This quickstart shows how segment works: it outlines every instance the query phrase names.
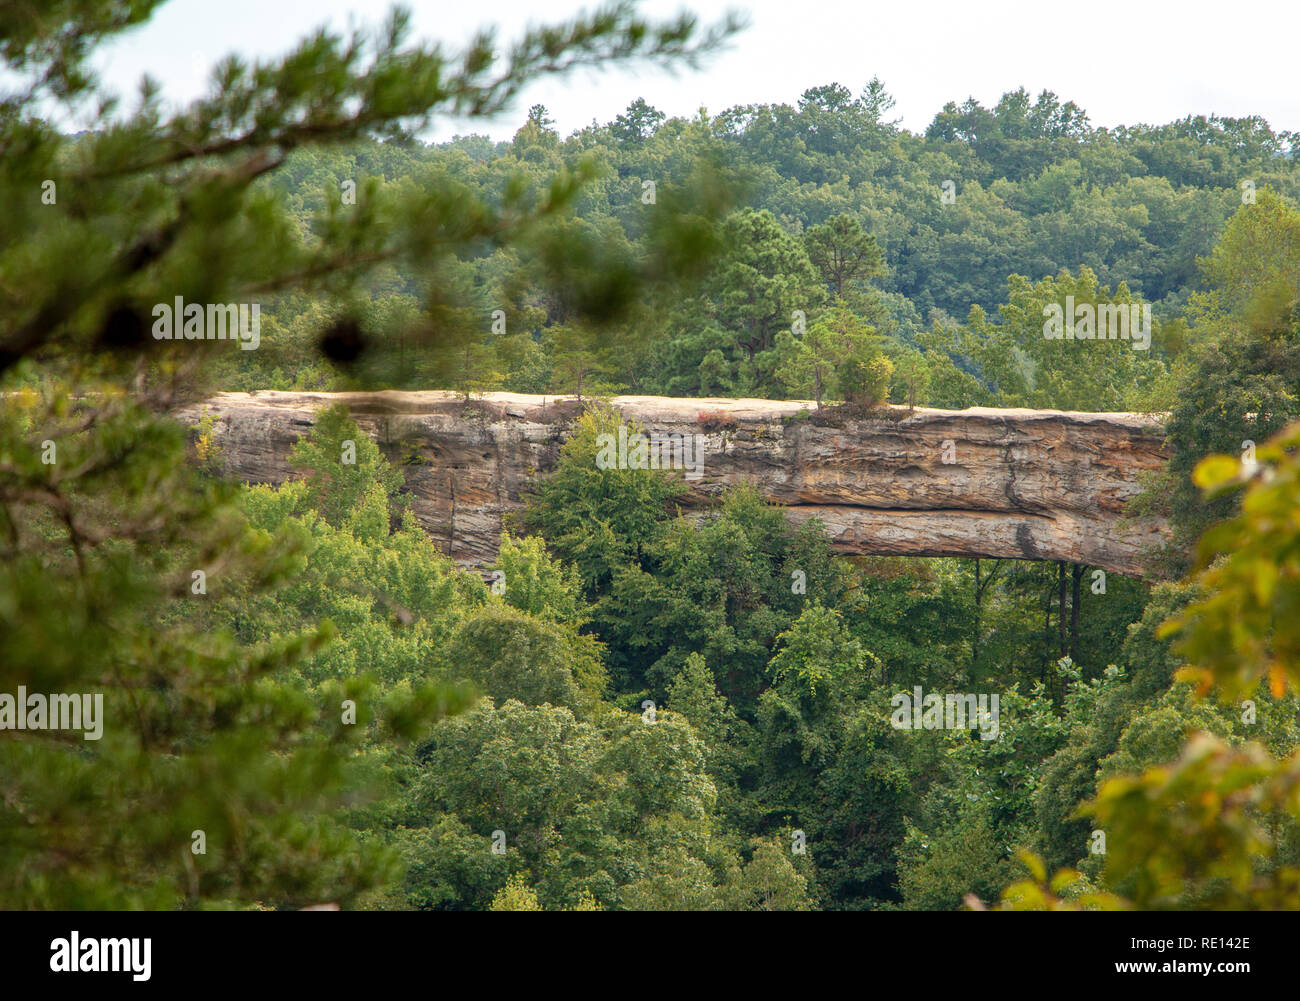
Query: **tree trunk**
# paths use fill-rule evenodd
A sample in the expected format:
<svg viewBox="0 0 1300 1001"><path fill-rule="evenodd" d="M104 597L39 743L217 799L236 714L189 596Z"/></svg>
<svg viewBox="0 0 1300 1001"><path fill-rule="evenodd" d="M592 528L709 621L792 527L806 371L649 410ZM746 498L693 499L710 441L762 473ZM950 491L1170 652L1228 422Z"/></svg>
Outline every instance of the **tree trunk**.
<svg viewBox="0 0 1300 1001"><path fill-rule="evenodd" d="M1066 565L1063 561L1058 563L1058 625L1060 656L1065 656L1068 652L1068 640L1066 614L1067 598L1067 588Z"/></svg>
<svg viewBox="0 0 1300 1001"><path fill-rule="evenodd" d="M1072 591L1069 653L1072 659L1077 660L1078 636L1079 630L1081 583L1086 567L1077 563L1072 565Z"/></svg>
<svg viewBox="0 0 1300 1001"><path fill-rule="evenodd" d="M1047 676L1048 665L1052 660L1050 653L1052 640L1051 615L1053 600L1052 589L1048 588L1044 611L1044 628L1045 658L1040 678L1048 687L1051 692L1051 679Z"/></svg>

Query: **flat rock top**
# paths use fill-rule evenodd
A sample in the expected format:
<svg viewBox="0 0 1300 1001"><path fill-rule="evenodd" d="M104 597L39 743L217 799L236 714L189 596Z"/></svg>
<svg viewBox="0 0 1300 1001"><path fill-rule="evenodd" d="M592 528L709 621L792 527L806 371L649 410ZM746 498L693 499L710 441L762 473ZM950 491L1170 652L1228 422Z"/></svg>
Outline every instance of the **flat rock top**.
<svg viewBox="0 0 1300 1001"><path fill-rule="evenodd" d="M315 409L341 402L354 410L397 414L446 413L448 405L463 401L462 393L442 390L412 391L385 390L381 391L339 392L258 391L250 393L220 393L207 402L218 409L251 407L285 409ZM770 421L816 408L814 401L719 398L680 398L629 395L610 398L608 402L620 410L647 419L693 423L701 412L725 414L738 420ZM1060 420L1083 424L1109 424L1156 433L1161 427L1163 414L1124 412L1091 412L1005 408L972 407L957 411L923 407L910 411L904 406L890 406L908 422L958 418L982 421L1015 421ZM545 408L561 403L576 403L576 396L551 396L498 392L476 394L474 400L507 409L531 420L548 421Z"/></svg>

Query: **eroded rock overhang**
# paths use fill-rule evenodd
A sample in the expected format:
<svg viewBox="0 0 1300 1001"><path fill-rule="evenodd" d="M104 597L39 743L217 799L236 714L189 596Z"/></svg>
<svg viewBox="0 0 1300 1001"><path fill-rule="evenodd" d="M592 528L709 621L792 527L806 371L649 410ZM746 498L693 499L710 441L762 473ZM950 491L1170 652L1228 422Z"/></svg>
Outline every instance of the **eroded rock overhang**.
<svg viewBox="0 0 1300 1001"><path fill-rule="evenodd" d="M809 417L807 401L621 396L609 403L653 435L702 435L703 459L698 478L688 479L687 506L704 510L729 484L751 482L769 502L786 507L791 519L821 518L837 551L858 554L1019 558L1075 562L1140 577L1148 553L1167 529L1159 520L1126 516L1126 506L1141 489L1143 475L1162 468L1168 457L1158 415L977 408L957 411L896 407L861 418ZM313 426L317 410L339 402L403 471L414 513L447 553L465 565L481 565L494 559L503 514L521 506L526 491L556 465L558 451L580 409L572 399L489 392L467 404L454 392L384 392L356 393L259 392L221 394L181 415L193 424L202 411L212 415L226 475L249 482L277 484L295 475L288 460L293 443Z"/></svg>

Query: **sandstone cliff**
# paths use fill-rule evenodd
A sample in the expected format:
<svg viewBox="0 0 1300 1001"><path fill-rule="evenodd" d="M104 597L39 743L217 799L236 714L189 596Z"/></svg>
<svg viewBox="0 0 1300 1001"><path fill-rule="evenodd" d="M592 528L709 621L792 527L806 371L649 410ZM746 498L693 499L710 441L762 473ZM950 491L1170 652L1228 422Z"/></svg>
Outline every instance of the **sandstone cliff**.
<svg viewBox="0 0 1300 1001"><path fill-rule="evenodd" d="M625 416L660 434L706 434L702 477L690 483L690 505L702 508L728 484L748 481L797 520L816 516L825 523L837 549L845 553L1000 557L1074 561L1129 575L1142 573L1144 551L1165 531L1158 522L1123 517L1125 505L1140 488L1139 476L1166 462L1158 419L1138 414L979 409L959 411L895 408L876 416L829 423L796 416L811 405L796 401L685 399L625 396L611 401ZM221 394L208 402L227 474L252 483L279 483L293 475L286 458L295 439L310 429L318 408L344 402L358 423L404 471L413 509L434 538L458 561L473 566L493 559L503 513L518 507L528 486L554 467L558 449L579 407L570 399L495 393L467 405L445 392ZM702 411L723 416L708 425L697 422ZM202 408L191 408L181 417L195 423Z"/></svg>

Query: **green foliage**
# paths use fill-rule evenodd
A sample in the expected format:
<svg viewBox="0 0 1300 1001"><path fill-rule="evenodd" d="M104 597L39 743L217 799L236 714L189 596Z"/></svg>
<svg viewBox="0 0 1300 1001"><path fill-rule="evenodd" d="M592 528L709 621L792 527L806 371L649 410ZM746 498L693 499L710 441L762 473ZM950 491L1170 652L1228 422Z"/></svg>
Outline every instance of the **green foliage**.
<svg viewBox="0 0 1300 1001"><path fill-rule="evenodd" d="M684 518L666 523L656 537L643 547L639 564L627 565L615 575L609 593L601 598L594 624L609 648L611 674L622 688L633 690L648 684L661 693L690 653L700 653L716 672L721 690L742 713L751 714L757 694L768 682L768 666L778 635L796 619L805 600L836 597L842 584L827 543L816 524L795 531L780 512L765 505L754 490L738 488L726 494L720 508L698 526ZM807 597L793 592L798 572L806 575Z"/></svg>
<svg viewBox="0 0 1300 1001"><path fill-rule="evenodd" d="M1196 482L1210 493L1247 488L1240 515L1211 529L1202 540L1202 560L1207 563L1222 551L1231 554L1205 568L1198 580L1207 593L1164 629L1184 632L1179 650L1197 670L1184 675L1198 680L1203 693L1213 684L1228 701L1250 695L1265 681L1274 698L1280 698L1289 687L1300 692L1300 631L1294 614L1299 594L1295 584L1300 568L1300 552L1292 516L1300 499L1300 425L1294 425L1259 448L1256 466L1225 456L1209 457L1197 467Z"/></svg>
<svg viewBox="0 0 1300 1001"><path fill-rule="evenodd" d="M982 310L973 307L964 332L967 353L990 388L994 405L1069 410L1132 410L1138 395L1162 375L1165 369L1156 349L1139 350L1130 307L1141 302L1122 281L1113 294L1100 284L1093 270L1082 266L1076 275L1066 270L1034 283L1018 275L1009 276L1007 300L998 306L999 323L989 322ZM1064 311L1070 306L1094 309L1093 339L1073 339L1065 335L1071 319ZM1129 339L1103 336L1102 320L1113 324L1112 315L1128 321ZM1048 308L1054 306L1062 311L1061 338L1047 337ZM1159 317L1152 311L1150 345L1159 344ZM1115 333L1111 326L1104 333Z"/></svg>
<svg viewBox="0 0 1300 1001"><path fill-rule="evenodd" d="M149 18L157 2L26 5L0 11L0 199L0 696L19 690L103 695L103 736L5 726L0 744L0 907L65 909L350 906L452 910L931 908L1098 908L1287 908L1300 899L1298 542L1300 363L1297 139L1250 117L1095 130L1081 108L1048 92L945 105L922 136L886 119L894 100L875 78L857 95L836 82L807 89L797 101L671 119L638 98L611 122L563 136L538 104L508 143L473 134L430 146L413 138L441 117L496 115L541 75L611 61L693 62L737 27L643 21L627 3L526 32L503 56L485 31L458 53L409 39L410 15L397 10L378 31L318 32L281 57L225 59L196 103L174 112L151 83L128 112L105 98L93 70L100 43ZM300 478L278 487L222 485L216 405L187 430L167 415L212 390L345 389L368 385L574 395L580 403L617 392L802 396L846 403L1169 411L1170 464L1144 502L1178 529L1165 570L1182 570L1203 531L1195 580L1157 586L1112 578L1105 593L1057 597L1069 568L1013 561L843 560L816 519L795 527L752 488L728 489L688 516L680 473L607 467L608 442L638 431L601 405L585 408L498 555L492 587L453 564L410 512L385 418L326 408L291 453ZM189 303L257 302L263 323L259 349L150 337L152 309L179 296ZM891 726L891 696L914 687L1000 695L998 738ZM1044 337L1044 308L1070 300L1096 307L1153 306L1152 345ZM72 109L92 110L76 136L55 125ZM1259 179L1258 198L1238 207L1244 177Z"/></svg>
<svg viewBox="0 0 1300 1001"><path fill-rule="evenodd" d="M311 435L298 439L290 455L292 466L305 472L304 480L306 487L302 502L306 507L316 511L332 526L338 527L345 516L353 512L364 493L375 483L391 499L402 484L401 472L387 463L374 442L349 416L346 406L336 405L321 412Z"/></svg>
<svg viewBox="0 0 1300 1001"><path fill-rule="evenodd" d="M1180 757L1168 766L1149 769L1133 779L1115 779L1103 787L1091 808L1100 823L1112 832L1107 867L1112 879L1141 907L1155 909L1174 906L1216 909L1294 909L1300 887L1300 870L1291 859L1277 859L1276 818L1293 816L1295 759L1279 762L1256 743L1233 748L1203 732L1190 738Z"/></svg>
<svg viewBox="0 0 1300 1001"><path fill-rule="evenodd" d="M1265 908L1294 907L1300 882L1296 835L1299 816L1294 791L1300 753L1293 697L1277 704L1248 702L1240 721L1256 725L1259 715L1287 721L1284 734L1274 724L1265 728L1271 748L1256 740L1231 740L1233 725L1182 702L1135 720L1120 747L1118 765L1132 769L1156 759L1169 761L1134 775L1109 778L1087 808L1120 844L1106 857L1106 878L1141 907ZM1300 433L1294 426L1259 450L1264 474L1226 457L1211 457L1197 467L1197 483L1212 493L1249 484L1240 515L1212 529L1202 542L1205 559L1225 548L1232 554L1211 564L1197 576L1202 593L1161 628L1178 637L1177 649L1190 663L1177 677L1196 682L1200 695L1214 689L1223 703L1234 703L1265 686L1276 701L1300 683L1289 603L1294 602L1297 536L1290 514L1297 504L1297 449ZM1178 731L1196 730L1173 761L1170 754ZM1168 717L1179 711L1193 717L1191 725Z"/></svg>
<svg viewBox="0 0 1300 1001"><path fill-rule="evenodd" d="M745 829L754 823L754 805L748 788L747 771L751 762L752 729L740 717L718 689L713 672L699 653L692 653L687 656L680 671L667 687L667 708L686 719L700 738L705 750L705 767L718 792L717 809L730 828Z"/></svg>
<svg viewBox="0 0 1300 1001"><path fill-rule="evenodd" d="M807 878L796 869L787 848L778 840L755 840L752 856L736 875L731 885L727 887L726 900L730 910L804 911L813 909Z"/></svg>
<svg viewBox="0 0 1300 1001"><path fill-rule="evenodd" d="M532 615L576 626L582 625L589 613L581 601L581 582L576 571L550 556L540 535L516 539L507 532L501 536L497 565L500 569L504 600L510 605Z"/></svg>
<svg viewBox="0 0 1300 1001"><path fill-rule="evenodd" d="M823 224L811 227L805 235L805 243L811 263L817 269L828 286L833 286L836 296L843 298L847 290L851 291L855 284L880 275L884 272L883 257L873 235L864 231L859 220L846 214L840 214Z"/></svg>
<svg viewBox="0 0 1300 1001"><path fill-rule="evenodd" d="M493 911L542 911L535 892L528 884L523 873L512 875L504 887L494 896L489 909Z"/></svg>
<svg viewBox="0 0 1300 1001"><path fill-rule="evenodd" d="M727 253L710 280L709 292L725 342L723 349L735 367L735 391L742 396L768 387L775 361L773 349L778 332L789 327L797 309L809 314L825 297L803 244L784 231L771 212L742 209L726 220L725 236Z"/></svg>
<svg viewBox="0 0 1300 1001"><path fill-rule="evenodd" d="M264 532L242 520L231 490L203 478L185 461L185 429L148 413L104 383L92 427L66 404L71 394L51 381L52 395L7 396L0 425L6 550L1 577L0 686L4 692L81 693L102 701L93 741L74 730L15 729L10 719L0 749L8 791L0 815L1 899L10 908L238 907L258 903L291 907L328 900L348 903L369 886L393 878L393 857L378 846L357 846L329 812L354 776L347 763L361 730L340 724L341 698L366 702L371 690L357 681L326 693L303 692L284 670L323 649L335 631L326 623L241 644L224 616L211 615L212 603L282 585L300 573L310 547L308 533L290 520ZM55 462L42 464L42 440L56 444ZM203 833L207 853L192 853L195 831Z"/></svg>
<svg viewBox="0 0 1300 1001"><path fill-rule="evenodd" d="M562 444L556 470L539 485L525 517L526 527L543 535L557 557L579 570L587 597L607 587L617 566L640 553L658 531L670 503L686 490L680 476L661 470L598 468L597 457L602 447L602 434L617 442L620 427L626 427L616 412L605 410L589 410L579 419L570 437ZM626 426L629 436L641 430L634 426Z"/></svg>
<svg viewBox="0 0 1300 1001"><path fill-rule="evenodd" d="M464 620L485 604L488 598L480 582L455 568L408 511L399 519L390 506L389 490L401 474L388 465L374 444L347 417L329 411L297 445L295 453L331 472L341 468L342 485L323 494L337 524L330 524L312 504L321 481L312 482L316 466L304 465L309 475L276 489L255 486L246 490L242 503L252 526L266 533L281 525L296 526L309 540L307 561L295 578L274 595L240 594L233 613L245 640L259 640L292 630L301 621L329 620L340 640L298 667L299 676L311 683L374 673L384 684L427 681L438 656ZM341 435L355 441L358 460L356 466L336 463Z"/></svg>
<svg viewBox="0 0 1300 1001"><path fill-rule="evenodd" d="M466 619L452 638L444 656L449 678L473 682L480 690L497 699L515 698L529 705L546 704L580 707L597 703L607 683L599 654L599 644L591 637L578 634L573 629L504 605L491 605Z"/></svg>
<svg viewBox="0 0 1300 1001"><path fill-rule="evenodd" d="M906 403L909 408L915 408L918 402L926 400L929 395L932 375L931 364L921 352L913 350L906 350L892 359L894 386L900 402Z"/></svg>
<svg viewBox="0 0 1300 1001"><path fill-rule="evenodd" d="M811 395L820 409L825 395L852 395L856 401L866 392L879 391L878 373L882 371L879 341L873 330L840 304L812 325L802 337L797 338L787 330L778 334L776 351L778 358L775 378L795 394ZM860 372L870 371L877 381L868 389L854 379Z"/></svg>
<svg viewBox="0 0 1300 1001"><path fill-rule="evenodd" d="M1059 749L1069 731L1058 716L1040 684L1029 698L1011 690L1000 693L998 739L986 742L960 731L910 731L913 740L937 739L946 743L942 766L946 774L930 788L899 852L899 877L905 906L929 909L957 909L969 892L982 899L994 898L1016 876L1015 855L1031 835L1041 762Z"/></svg>
<svg viewBox="0 0 1300 1001"><path fill-rule="evenodd" d="M1197 342L1178 372L1177 396L1168 422L1167 437L1172 456L1166 472L1154 480L1146 495L1149 506L1169 516L1177 528L1171 549L1162 562L1168 572L1189 570L1195 541L1214 522L1230 516L1235 510L1233 497L1221 494L1203 499L1192 479L1193 468L1206 456L1221 452L1244 453L1251 444L1266 441L1300 413L1300 276L1294 261L1300 253L1300 212L1264 189L1255 204L1242 206L1229 221L1222 238L1202 266L1210 288L1192 298Z"/></svg>
<svg viewBox="0 0 1300 1001"><path fill-rule="evenodd" d="M441 723L420 749L421 778L413 790L411 829L474 831L477 835L423 844L436 859L437 885L449 880L453 897L439 890L436 906L486 906L512 873L531 872L536 898L544 908L572 907L588 897L605 906L683 906L714 897L727 857L708 832L716 792L703 770L702 744L685 721L666 713L650 724L639 716L614 712L584 723L565 708L545 706L530 708L510 699L497 708L485 702L473 712ZM462 879L490 864L499 875L490 887ZM493 831L505 832L506 855L491 855ZM428 900L425 885L408 880L407 893Z"/></svg>
<svg viewBox="0 0 1300 1001"><path fill-rule="evenodd" d="M846 359L841 368L839 379L840 390L846 401L860 408L869 409L886 400L893 371L893 364L888 358L878 354L873 355L860 351L856 351Z"/></svg>
<svg viewBox="0 0 1300 1001"><path fill-rule="evenodd" d="M769 663L776 685L788 680L799 690L805 689L810 697L817 698L819 684L825 692L828 687L846 687L844 675L862 671L867 658L859 642L848 633L839 612L814 602L807 606L791 627L777 636L778 651Z"/></svg>

